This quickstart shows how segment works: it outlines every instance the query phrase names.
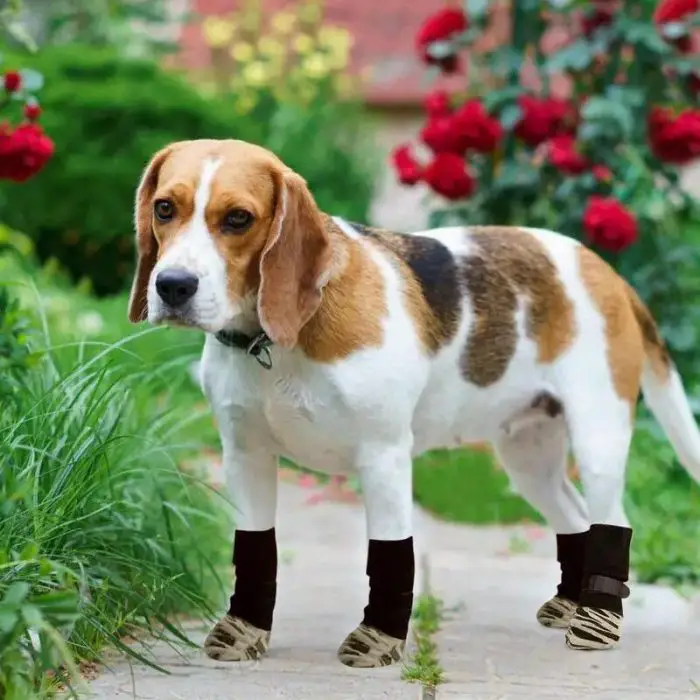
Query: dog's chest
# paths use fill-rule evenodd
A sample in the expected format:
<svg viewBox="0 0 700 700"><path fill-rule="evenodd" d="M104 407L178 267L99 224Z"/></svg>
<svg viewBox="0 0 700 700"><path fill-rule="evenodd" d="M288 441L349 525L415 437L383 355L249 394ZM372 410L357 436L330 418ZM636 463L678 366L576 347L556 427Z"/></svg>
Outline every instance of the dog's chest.
<svg viewBox="0 0 700 700"><path fill-rule="evenodd" d="M319 391L294 377L281 377L264 394L261 406L263 418L272 439L279 449L280 454L291 459L302 466L327 473L341 473L350 471L352 467L352 452L359 438L354 429L352 418L344 407L342 399L329 385Z"/></svg>
<svg viewBox="0 0 700 700"><path fill-rule="evenodd" d="M257 366L251 358L240 355L224 357L207 357L206 349L202 370L202 384L217 417L224 444L231 442L239 449L254 449L258 447L271 450L307 468L329 473L351 472L354 452L360 437L360 430L348 405L346 393L332 379L321 373L286 372L276 368L269 372Z"/></svg>

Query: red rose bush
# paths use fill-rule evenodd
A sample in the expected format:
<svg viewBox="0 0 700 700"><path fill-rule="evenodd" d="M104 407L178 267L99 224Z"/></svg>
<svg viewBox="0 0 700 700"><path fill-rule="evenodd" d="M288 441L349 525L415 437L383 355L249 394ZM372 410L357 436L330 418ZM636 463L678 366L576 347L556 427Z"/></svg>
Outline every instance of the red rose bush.
<svg viewBox="0 0 700 700"><path fill-rule="evenodd" d="M428 67L463 77L462 92L429 91L424 100L425 120L413 143L400 144L391 157L399 181L407 186L424 188L433 195L429 225L473 224L522 225L552 229L574 237L594 248L632 282L659 317L668 320L667 339L680 363L695 363L695 349L700 342L700 321L693 341L684 326L682 338L674 347L674 327L683 327L687 306L700 290L685 293L680 286L700 278L700 213L696 202L681 186L681 169L700 159L700 0L658 0L655 7L633 0L592 0L586 3L548 3L544 14L541 3L510 3L510 36L485 52L473 50L473 41L489 27L496 2L463 2L469 13L450 4L427 18L415 35L416 56ZM698 245L680 236L696 226Z"/></svg>
<svg viewBox="0 0 700 700"><path fill-rule="evenodd" d="M479 75L489 75L485 85L465 85L466 93L458 95L439 90L430 91L424 101L426 119L415 144L402 144L391 156L400 182L408 186L424 185L436 195L438 204L431 217L434 224L449 220L486 224L527 224L562 230L617 258L631 246L646 245L659 209L668 208L674 192L685 210L690 202L679 193L676 167L688 165L700 156L700 109L694 104L694 80L700 88L700 60L691 61L700 0L660 0L652 16L641 17L636 2L594 0L581 10L578 3L561 4L543 19L538 8L516 3L512 10L511 41L478 56L469 50L472 41L489 23L488 3L465 3L482 9L474 17L451 5L428 17L416 33L416 50L421 61L451 74L471 63L480 65ZM545 53L543 37L552 24L579 28L553 53ZM523 66L533 59L537 80L526 81ZM565 79L570 88L552 93L553 76Z"/></svg>
<svg viewBox="0 0 700 700"><path fill-rule="evenodd" d="M30 72L23 73L31 79L26 81L21 71L9 70L2 75L2 90L4 94L2 105L6 108L18 103L23 103L20 123L13 125L8 121L0 122L0 180L8 180L21 183L39 173L51 158L54 152L54 144L38 123L41 113L40 105L32 94L33 90L40 86L41 82L36 73Z"/></svg>

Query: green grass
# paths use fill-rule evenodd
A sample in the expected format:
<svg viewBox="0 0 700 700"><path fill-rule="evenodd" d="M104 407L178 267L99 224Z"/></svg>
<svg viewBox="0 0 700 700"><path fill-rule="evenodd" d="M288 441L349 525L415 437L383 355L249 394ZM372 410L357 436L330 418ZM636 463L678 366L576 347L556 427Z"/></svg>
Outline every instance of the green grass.
<svg viewBox="0 0 700 700"><path fill-rule="evenodd" d="M507 475L501 470L496 470L493 456L487 452L468 449L450 451L444 450L429 453L414 463L414 493L417 502L440 517L451 521L476 524L511 523L540 520L538 514L517 495L511 492Z"/></svg>
<svg viewBox="0 0 700 700"><path fill-rule="evenodd" d="M202 340L192 333L134 328L125 319L126 297L95 301L46 271L22 269L14 258L0 257L0 273L33 314L35 330L31 345L43 351L40 362L23 377L21 390L0 397L0 696L5 700L27 700L51 696L57 681L68 680L58 665L69 668L72 658L95 660L107 644L148 662L146 649L124 643L124 634L139 639L163 636L183 644L189 643L175 622L180 615L209 617L228 592L221 575L229 564L231 513L224 496L211 488L192 463L203 449L219 443L203 394L189 377L188 364L199 355ZM29 635L30 628L40 632L42 643L39 651Z"/></svg>
<svg viewBox="0 0 700 700"><path fill-rule="evenodd" d="M434 640L434 636L439 630L443 615L443 605L440 599L429 593L425 593L420 595L416 601L413 612L413 632L416 649L402 670L402 679L411 682L419 683L425 688L433 689L444 682L444 671L439 662L437 646Z"/></svg>
<svg viewBox="0 0 700 700"><path fill-rule="evenodd" d="M700 488L677 462L671 447L665 439L660 439L643 430L639 430L635 438L629 462L625 502L626 510L634 528L632 548L632 564L640 580L647 582L663 582L675 585L700 584Z"/></svg>

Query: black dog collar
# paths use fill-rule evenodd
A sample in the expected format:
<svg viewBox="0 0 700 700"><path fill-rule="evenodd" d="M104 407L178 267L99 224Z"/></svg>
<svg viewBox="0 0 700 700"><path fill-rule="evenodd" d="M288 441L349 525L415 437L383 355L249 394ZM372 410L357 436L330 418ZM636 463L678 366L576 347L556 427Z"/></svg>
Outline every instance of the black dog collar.
<svg viewBox="0 0 700 700"><path fill-rule="evenodd" d="M271 354L269 348L273 343L264 331L259 332L257 335L251 336L238 331L225 330L216 333L215 337L219 342L228 347L244 350L246 354L254 357L259 364L266 369L271 369L272 365Z"/></svg>

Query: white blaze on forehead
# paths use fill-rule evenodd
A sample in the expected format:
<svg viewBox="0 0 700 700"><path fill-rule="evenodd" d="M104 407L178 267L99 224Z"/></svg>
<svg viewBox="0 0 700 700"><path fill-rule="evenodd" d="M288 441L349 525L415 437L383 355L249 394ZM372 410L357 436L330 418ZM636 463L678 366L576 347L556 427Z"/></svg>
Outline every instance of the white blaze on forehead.
<svg viewBox="0 0 700 700"><path fill-rule="evenodd" d="M194 200L193 226L200 225L206 229L205 211L211 196L212 184L216 173L222 162L220 158L209 158L204 161L198 186L195 193Z"/></svg>
<svg viewBox="0 0 700 700"><path fill-rule="evenodd" d="M211 198L212 186L216 172L221 164L221 159L215 158L208 158L203 162L198 184L194 193L193 212L191 219L160 262L159 268L182 268L194 273L200 277L217 276L225 275L225 262L217 250L206 222L206 210Z"/></svg>

